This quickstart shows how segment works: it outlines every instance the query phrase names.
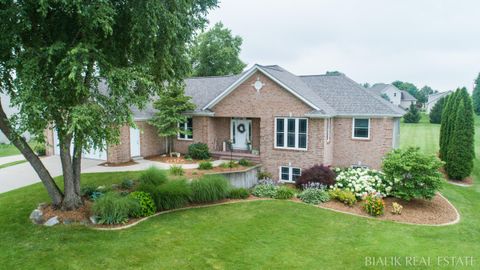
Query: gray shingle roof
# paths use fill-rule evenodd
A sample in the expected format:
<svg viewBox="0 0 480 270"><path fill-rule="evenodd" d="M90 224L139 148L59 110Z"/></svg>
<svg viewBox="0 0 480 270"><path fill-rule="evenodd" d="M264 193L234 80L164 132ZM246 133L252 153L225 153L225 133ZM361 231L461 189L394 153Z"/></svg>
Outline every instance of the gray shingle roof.
<svg viewBox="0 0 480 270"><path fill-rule="evenodd" d="M388 115L403 115L405 112L382 98L378 95L365 88L343 74L341 75L322 75L300 76L307 84L312 89L328 103L335 111L337 116L373 115L377 116Z"/></svg>
<svg viewBox="0 0 480 270"><path fill-rule="evenodd" d="M388 102L372 91L366 89L343 74L323 75L297 76L284 69L277 65L265 66L256 65L253 67L259 69L275 79L293 91L300 97L313 105L312 110L308 115L321 117L340 116L400 116L404 114L404 111ZM185 80L186 87L185 90L186 95L191 96L193 102L197 107L194 113L210 113L210 110L201 110L204 108L217 97L219 96L246 74L248 70L241 74L229 76L207 77L189 78ZM150 118L153 115L154 111L150 102L143 111L132 108L135 118L140 119Z"/></svg>

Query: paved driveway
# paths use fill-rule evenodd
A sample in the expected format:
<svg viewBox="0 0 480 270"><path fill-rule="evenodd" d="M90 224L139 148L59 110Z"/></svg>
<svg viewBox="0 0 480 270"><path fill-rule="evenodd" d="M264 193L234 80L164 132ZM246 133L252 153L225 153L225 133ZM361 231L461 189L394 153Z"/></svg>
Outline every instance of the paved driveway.
<svg viewBox="0 0 480 270"><path fill-rule="evenodd" d="M0 193L5 192L36 183L40 181L39 177L28 162L0 169ZM49 156L41 159L41 160L53 177L58 176L62 174L61 163L59 156ZM86 170L89 168L94 167L103 162L98 160L82 159L82 170Z"/></svg>

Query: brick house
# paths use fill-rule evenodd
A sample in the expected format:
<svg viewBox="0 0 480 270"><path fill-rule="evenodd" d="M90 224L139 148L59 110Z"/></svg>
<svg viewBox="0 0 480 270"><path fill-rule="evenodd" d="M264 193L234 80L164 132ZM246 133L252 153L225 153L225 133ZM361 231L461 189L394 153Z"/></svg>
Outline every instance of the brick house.
<svg viewBox="0 0 480 270"><path fill-rule="evenodd" d="M189 117L180 127L191 131L191 135L179 135L174 141L174 150L186 154L189 145L198 142L206 143L215 157L229 157L230 153L227 148L227 141L231 140L235 158L246 158L261 162L265 170L273 174L276 179L291 181L301 174L301 170L320 163L336 166L366 166L374 168L380 168L382 157L399 143L399 119L405 113L401 109L361 86L343 74L297 76L278 66L266 66L256 65L241 74L230 76L191 78L186 80L186 93L196 105L196 111L186 112ZM165 153L165 138L158 137L155 129L147 123L154 112L150 104L144 111L133 110L138 129L127 127L122 128L121 144L108 146L106 153L94 154L93 157L102 157L109 162L118 163L130 161L134 157L146 157ZM50 133L49 141L52 146L48 152L54 154L55 137Z"/></svg>

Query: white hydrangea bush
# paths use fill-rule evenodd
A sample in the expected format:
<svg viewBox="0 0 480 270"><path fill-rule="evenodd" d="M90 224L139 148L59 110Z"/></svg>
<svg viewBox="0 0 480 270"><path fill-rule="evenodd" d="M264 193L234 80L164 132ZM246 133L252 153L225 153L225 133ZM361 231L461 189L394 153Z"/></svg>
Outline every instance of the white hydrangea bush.
<svg viewBox="0 0 480 270"><path fill-rule="evenodd" d="M376 193L380 193L383 197L391 195L392 187L393 183L386 180L385 175L381 172L376 170L365 168L346 168L348 169L335 168L334 170L337 175L336 180L336 184L331 188L336 188L348 190L354 193L357 198L361 198L369 194Z"/></svg>

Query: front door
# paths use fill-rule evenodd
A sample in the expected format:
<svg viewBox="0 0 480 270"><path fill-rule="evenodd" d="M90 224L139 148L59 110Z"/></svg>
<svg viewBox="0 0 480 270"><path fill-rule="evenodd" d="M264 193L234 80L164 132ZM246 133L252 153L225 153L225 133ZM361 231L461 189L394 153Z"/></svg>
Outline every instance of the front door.
<svg viewBox="0 0 480 270"><path fill-rule="evenodd" d="M251 120L243 119L232 119L231 126L231 131L232 145L233 149L244 150L250 150L251 138Z"/></svg>
<svg viewBox="0 0 480 270"><path fill-rule="evenodd" d="M138 157L141 155L140 150L140 130L135 128L130 128L130 145L131 157Z"/></svg>

